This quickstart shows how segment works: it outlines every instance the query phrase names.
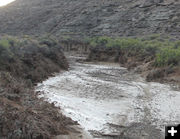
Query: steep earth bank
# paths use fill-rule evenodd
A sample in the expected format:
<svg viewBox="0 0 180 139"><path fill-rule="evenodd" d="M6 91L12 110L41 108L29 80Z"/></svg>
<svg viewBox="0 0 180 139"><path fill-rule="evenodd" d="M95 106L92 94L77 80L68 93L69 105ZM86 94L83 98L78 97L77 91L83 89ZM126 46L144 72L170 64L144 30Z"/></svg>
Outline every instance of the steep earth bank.
<svg viewBox="0 0 180 139"><path fill-rule="evenodd" d="M42 81L55 72L59 72L63 70L67 70L68 64L59 44L54 40L48 38L44 39L21 38L9 37L2 37L0 40L0 105L0 138L5 138L9 139L11 138L18 139L27 138L31 139L52 138L64 134L75 131L75 130L69 126L77 125L77 123L66 117L62 114L58 108L55 108L54 104L50 104L36 97L33 86L38 82Z"/></svg>

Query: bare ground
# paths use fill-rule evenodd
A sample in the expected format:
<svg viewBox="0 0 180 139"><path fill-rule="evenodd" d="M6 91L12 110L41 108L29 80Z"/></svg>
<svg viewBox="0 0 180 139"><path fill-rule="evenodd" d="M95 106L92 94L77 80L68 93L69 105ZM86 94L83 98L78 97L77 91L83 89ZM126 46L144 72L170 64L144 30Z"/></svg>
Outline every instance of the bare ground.
<svg viewBox="0 0 180 139"><path fill-rule="evenodd" d="M179 103L180 92L173 90L173 88L167 84L163 84L152 82L147 82L139 75L119 66L118 64L108 63L88 63L82 62L81 58L76 56L69 56L70 67L69 71L57 75L38 85L37 90L46 92L38 97L44 97L49 102L54 102L56 106L61 106L65 115L76 121L95 138L110 139L160 139L164 137L164 126L168 124L175 124L180 122L180 110L176 107ZM81 62L75 62L80 60Z"/></svg>

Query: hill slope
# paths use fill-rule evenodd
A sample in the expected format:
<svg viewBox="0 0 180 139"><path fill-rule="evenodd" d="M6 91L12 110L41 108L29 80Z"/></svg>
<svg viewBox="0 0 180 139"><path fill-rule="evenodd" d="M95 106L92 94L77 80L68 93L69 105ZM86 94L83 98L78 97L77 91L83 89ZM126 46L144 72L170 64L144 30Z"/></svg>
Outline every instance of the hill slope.
<svg viewBox="0 0 180 139"><path fill-rule="evenodd" d="M138 36L156 33L163 33L178 36L180 35L180 3L176 0L97 0L32 0L18 0L4 8L0 8L0 33L17 34L35 34L50 33L58 35L62 34L86 36L98 35L119 36Z"/></svg>

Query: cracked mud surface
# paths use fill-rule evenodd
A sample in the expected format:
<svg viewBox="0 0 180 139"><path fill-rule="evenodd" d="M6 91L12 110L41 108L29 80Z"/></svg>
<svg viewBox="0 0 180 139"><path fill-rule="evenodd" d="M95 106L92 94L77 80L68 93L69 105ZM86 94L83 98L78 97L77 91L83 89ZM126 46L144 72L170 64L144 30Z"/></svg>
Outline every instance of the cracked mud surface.
<svg viewBox="0 0 180 139"><path fill-rule="evenodd" d="M116 64L108 63L80 63L76 62L77 57L69 56L70 68L67 72L57 74L56 76L50 78L37 86L37 91L45 91L38 97L43 97L50 102L54 102L57 106L61 106L65 115L70 117L74 120L79 122L79 124L95 138L108 139L163 139L164 130L164 126L168 124L173 124L180 123L180 110L179 106L180 92L172 89L169 85L152 82L147 82L138 75Z"/></svg>

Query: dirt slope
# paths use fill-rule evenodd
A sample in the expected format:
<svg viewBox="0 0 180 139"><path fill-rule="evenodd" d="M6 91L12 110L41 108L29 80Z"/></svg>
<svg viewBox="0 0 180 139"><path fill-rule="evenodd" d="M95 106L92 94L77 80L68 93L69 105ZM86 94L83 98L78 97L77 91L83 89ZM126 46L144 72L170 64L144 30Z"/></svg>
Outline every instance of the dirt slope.
<svg viewBox="0 0 180 139"><path fill-rule="evenodd" d="M51 33L59 35L59 34L78 35L90 35L129 36L135 36L147 34L158 33L162 33L169 34L177 36L180 35L180 2L176 0L98 0L100 1L94 0L17 0L17 1L4 8L0 8L0 33L17 34L32 34Z"/></svg>
<svg viewBox="0 0 180 139"><path fill-rule="evenodd" d="M55 72L59 72L63 70L67 70L68 64L64 55L61 50L61 47L54 41L50 41L46 40L41 42L31 38L21 38L7 37L9 38L3 37L5 38L0 38L0 138L7 139L21 139L25 138L30 139L47 139L55 137L63 134L68 134L71 128L69 127L77 123L66 117L60 112L60 110L53 105L43 101L43 99L38 99L33 86L36 83L42 81Z"/></svg>

